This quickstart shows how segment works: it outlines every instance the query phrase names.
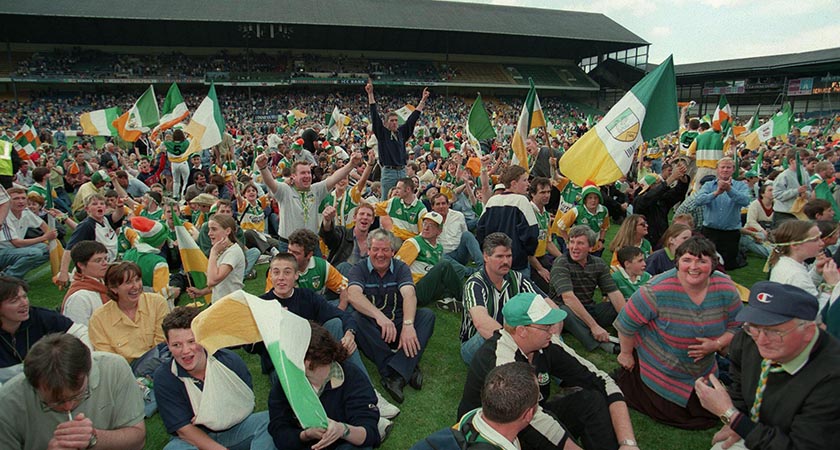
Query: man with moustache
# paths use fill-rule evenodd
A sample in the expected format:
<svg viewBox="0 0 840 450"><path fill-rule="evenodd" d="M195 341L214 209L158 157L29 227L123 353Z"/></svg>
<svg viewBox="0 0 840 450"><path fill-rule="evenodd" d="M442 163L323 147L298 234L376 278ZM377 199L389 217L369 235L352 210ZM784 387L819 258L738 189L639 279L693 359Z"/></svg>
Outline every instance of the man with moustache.
<svg viewBox="0 0 840 450"><path fill-rule="evenodd" d="M496 331L501 329L505 320L501 310L510 298L521 292L527 292L543 294L533 282L516 271L511 271L512 255L512 241L505 233L495 232L485 237L483 253L483 269L470 276L464 284L464 308L460 334L461 342L461 356L465 363L469 365L475 353L488 338Z"/></svg>

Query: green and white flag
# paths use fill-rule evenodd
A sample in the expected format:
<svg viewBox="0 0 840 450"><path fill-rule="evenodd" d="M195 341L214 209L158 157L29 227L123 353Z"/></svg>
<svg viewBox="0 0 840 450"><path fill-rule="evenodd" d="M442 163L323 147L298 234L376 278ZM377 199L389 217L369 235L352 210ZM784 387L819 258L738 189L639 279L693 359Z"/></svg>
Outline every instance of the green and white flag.
<svg viewBox="0 0 840 450"><path fill-rule="evenodd" d="M128 118L125 127L126 131L130 131L149 132L151 128L157 125L160 120L160 114L156 100L154 90L154 86L150 86L128 111Z"/></svg>
<svg viewBox="0 0 840 450"><path fill-rule="evenodd" d="M343 135L345 126L344 124L346 116L342 115L339 110L337 106L335 106L333 111L329 117L329 121L327 127L327 137L333 139L338 139Z"/></svg>
<svg viewBox="0 0 840 450"><path fill-rule="evenodd" d="M404 124L415 109L413 105L408 104L394 111L398 117L398 121L400 125Z"/></svg>
<svg viewBox="0 0 840 450"><path fill-rule="evenodd" d="M758 148L760 144L769 140L774 137L786 135L790 132L792 114L789 102L783 108L783 110L773 116L766 122L757 128L756 130L749 134L745 140L746 147L751 150Z"/></svg>
<svg viewBox="0 0 840 450"><path fill-rule="evenodd" d="M185 154L187 156L193 153L210 148L222 142L222 137L225 130L225 126L220 107L216 94L215 87L212 83L208 94L196 110L191 119L189 124L183 130L191 136L190 145Z"/></svg>
<svg viewBox="0 0 840 450"><path fill-rule="evenodd" d="M673 55L647 75L619 100L599 122L593 127L562 156L559 163L561 172L577 185L582 186L592 182L599 186L613 183L628 172L638 149L645 141L659 137L678 129L678 111L674 106L677 102Z"/></svg>
<svg viewBox="0 0 840 450"><path fill-rule="evenodd" d="M274 366L282 388L302 428L327 428L328 418L316 392L306 377L304 360L311 338L311 328L308 321L290 312L277 302L264 300L242 290L238 290L216 301L194 319L191 327L197 342L211 354L221 348L263 341Z"/></svg>
<svg viewBox="0 0 840 450"><path fill-rule="evenodd" d="M809 120L805 120L795 123L795 126L800 129L801 133L809 133L812 129L816 128L818 121L817 119L811 119Z"/></svg>
<svg viewBox="0 0 840 450"><path fill-rule="evenodd" d="M151 135L152 139L156 137L158 133L167 129L171 128L185 120L190 113L176 83L173 83L170 87L164 102L162 114L160 118L160 124L155 127Z"/></svg>

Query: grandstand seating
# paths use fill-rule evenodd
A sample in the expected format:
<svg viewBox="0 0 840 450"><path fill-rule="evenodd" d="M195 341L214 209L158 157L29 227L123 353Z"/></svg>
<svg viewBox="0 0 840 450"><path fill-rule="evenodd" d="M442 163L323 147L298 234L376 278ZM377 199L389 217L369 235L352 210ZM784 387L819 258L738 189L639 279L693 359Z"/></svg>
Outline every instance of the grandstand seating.
<svg viewBox="0 0 840 450"><path fill-rule="evenodd" d="M530 76L537 85L564 87L595 87L590 78L572 62L556 65L488 63L478 62L436 62L425 60L408 60L367 58L359 56L246 52L235 54L224 52L208 55L187 55L176 52L156 54L123 54L87 49L73 48L34 53L15 53L12 62L0 63L0 75L28 79L73 77L99 79L106 78L188 78L219 82L252 83L307 84L306 78L318 82L353 83L352 79L364 79L370 74L379 80L387 82L443 82L500 85L527 85Z"/></svg>
<svg viewBox="0 0 840 450"><path fill-rule="evenodd" d="M456 82L498 84L515 84L515 80L505 70L500 64L477 63L451 63L450 68L455 71L456 75L452 80Z"/></svg>

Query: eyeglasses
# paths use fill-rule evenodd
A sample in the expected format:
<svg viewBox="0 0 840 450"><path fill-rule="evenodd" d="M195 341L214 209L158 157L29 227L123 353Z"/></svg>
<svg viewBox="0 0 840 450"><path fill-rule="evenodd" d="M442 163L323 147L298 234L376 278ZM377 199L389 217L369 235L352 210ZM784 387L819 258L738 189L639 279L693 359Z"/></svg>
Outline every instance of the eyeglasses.
<svg viewBox="0 0 840 450"><path fill-rule="evenodd" d="M66 403L74 403L78 406L85 401L90 398L91 394L89 385L86 379L84 390L77 394L69 398L53 402L45 402L39 395L39 399L43 413L57 410L61 410Z"/></svg>
<svg viewBox="0 0 840 450"><path fill-rule="evenodd" d="M545 328L535 325L527 325L527 327L537 329L544 332L551 334L551 327L550 325Z"/></svg>
<svg viewBox="0 0 840 450"><path fill-rule="evenodd" d="M759 327L746 323L741 326L744 332L754 339L758 339L761 333L763 333L766 339L772 343L781 343L784 337L802 326L808 322L803 322L790 329L785 331L775 330Z"/></svg>

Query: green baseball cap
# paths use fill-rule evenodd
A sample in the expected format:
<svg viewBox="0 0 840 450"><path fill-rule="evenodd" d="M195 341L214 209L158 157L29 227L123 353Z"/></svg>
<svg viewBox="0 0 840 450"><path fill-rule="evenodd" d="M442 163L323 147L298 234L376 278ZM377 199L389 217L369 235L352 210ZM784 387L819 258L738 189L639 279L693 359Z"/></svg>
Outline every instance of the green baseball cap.
<svg viewBox="0 0 840 450"><path fill-rule="evenodd" d="M516 295L507 301L502 310L505 323L511 326L523 326L535 324L546 325L551 325L563 321L567 315L566 311L556 308L552 308L544 297L533 293L524 292Z"/></svg>

